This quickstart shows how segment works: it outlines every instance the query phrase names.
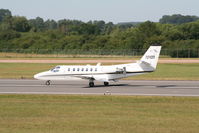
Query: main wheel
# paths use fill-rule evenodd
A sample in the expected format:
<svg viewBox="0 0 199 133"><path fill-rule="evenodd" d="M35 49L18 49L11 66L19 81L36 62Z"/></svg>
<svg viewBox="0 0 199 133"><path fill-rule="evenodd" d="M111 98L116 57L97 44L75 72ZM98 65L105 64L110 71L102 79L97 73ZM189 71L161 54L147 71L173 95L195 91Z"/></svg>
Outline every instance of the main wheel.
<svg viewBox="0 0 199 133"><path fill-rule="evenodd" d="M109 85L109 82L104 82L104 85L107 86Z"/></svg>
<svg viewBox="0 0 199 133"><path fill-rule="evenodd" d="M46 85L48 85L48 87L51 83L49 79L47 82L46 80Z"/></svg>
<svg viewBox="0 0 199 133"><path fill-rule="evenodd" d="M94 87L94 82L89 82L89 86L92 87Z"/></svg>

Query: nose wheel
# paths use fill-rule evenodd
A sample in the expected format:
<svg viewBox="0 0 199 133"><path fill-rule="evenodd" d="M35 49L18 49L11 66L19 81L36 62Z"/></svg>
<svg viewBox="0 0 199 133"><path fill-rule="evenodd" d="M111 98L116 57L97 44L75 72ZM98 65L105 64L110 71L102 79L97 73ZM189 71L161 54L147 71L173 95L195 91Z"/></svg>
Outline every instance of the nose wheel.
<svg viewBox="0 0 199 133"><path fill-rule="evenodd" d="M46 84L48 87L51 83L51 82L50 80L46 81L45 85Z"/></svg>

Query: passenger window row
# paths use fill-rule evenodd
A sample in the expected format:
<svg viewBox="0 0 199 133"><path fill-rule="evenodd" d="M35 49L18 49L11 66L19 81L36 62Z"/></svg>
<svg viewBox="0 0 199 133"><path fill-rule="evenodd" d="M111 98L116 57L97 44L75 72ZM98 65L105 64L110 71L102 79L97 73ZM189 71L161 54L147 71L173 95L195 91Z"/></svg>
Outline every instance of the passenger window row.
<svg viewBox="0 0 199 133"><path fill-rule="evenodd" d="M97 68L68 68L68 71L92 71L90 72L94 71L97 71Z"/></svg>

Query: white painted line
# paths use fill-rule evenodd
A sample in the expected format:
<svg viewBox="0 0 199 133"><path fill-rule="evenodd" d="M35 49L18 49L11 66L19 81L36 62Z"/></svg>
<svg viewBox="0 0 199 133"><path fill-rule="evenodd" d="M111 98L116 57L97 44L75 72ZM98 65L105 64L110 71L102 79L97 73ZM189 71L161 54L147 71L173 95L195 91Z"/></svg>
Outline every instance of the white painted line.
<svg viewBox="0 0 199 133"><path fill-rule="evenodd" d="M0 87L38 87L47 86L45 85L9 85L5 84L7 85L0 85Z"/></svg>
<svg viewBox="0 0 199 133"><path fill-rule="evenodd" d="M199 89L199 87L195 87L187 86L189 87L182 86L184 87L163 87L166 88L179 89Z"/></svg>

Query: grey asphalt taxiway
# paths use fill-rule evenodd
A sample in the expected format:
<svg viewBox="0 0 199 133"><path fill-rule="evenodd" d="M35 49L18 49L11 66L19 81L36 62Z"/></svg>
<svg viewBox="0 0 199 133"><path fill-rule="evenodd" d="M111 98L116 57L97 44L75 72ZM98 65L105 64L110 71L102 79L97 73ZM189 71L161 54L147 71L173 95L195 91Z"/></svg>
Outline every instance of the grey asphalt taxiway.
<svg viewBox="0 0 199 133"><path fill-rule="evenodd" d="M143 81L131 80L121 80L120 82L116 82L110 83L110 86L104 86L103 83L99 82L95 82L95 87L90 88L88 85L88 81L56 81L52 82L52 84L48 86L45 85L45 81L33 80L19 80L5 79L1 79L0 82L0 94L71 94L90 95L88 94L97 95L133 95L154 96L199 96L199 81L147 81L141 80Z"/></svg>

